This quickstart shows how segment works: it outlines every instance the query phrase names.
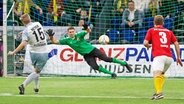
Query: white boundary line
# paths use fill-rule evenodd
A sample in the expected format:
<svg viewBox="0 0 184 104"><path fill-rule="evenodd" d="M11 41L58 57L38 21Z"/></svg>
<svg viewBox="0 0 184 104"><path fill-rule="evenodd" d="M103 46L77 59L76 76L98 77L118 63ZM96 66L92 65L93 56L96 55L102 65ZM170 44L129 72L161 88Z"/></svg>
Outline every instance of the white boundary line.
<svg viewBox="0 0 184 104"><path fill-rule="evenodd" d="M75 78L75 79L79 78L83 79L81 78L88 79L109 79L106 77L80 77L72 76L64 77L66 76L56 77L51 77L53 76L49 77L44 76L42 77L41 75L40 79L54 79L52 78L61 79L66 79ZM124 77L117 77L117 80L122 79L122 80L125 79L139 80L141 79L148 80L152 80L151 76L150 78L135 78L137 77L133 78L130 78L126 77L128 78ZM10 78L17 79L22 79L27 77L25 76L18 77L10 76L5 78L9 78L12 79ZM166 78L166 80L183 80L183 78Z"/></svg>
<svg viewBox="0 0 184 104"><path fill-rule="evenodd" d="M9 93L0 93L0 96L3 97L28 97L37 98L35 97L44 98L79 98L86 99L84 98L99 99L150 99L150 97L144 97L130 96L79 96L81 95L77 96L62 95L37 95L39 94L31 95L16 95ZM178 100L184 100L184 97L175 98L173 97L167 97L163 99Z"/></svg>

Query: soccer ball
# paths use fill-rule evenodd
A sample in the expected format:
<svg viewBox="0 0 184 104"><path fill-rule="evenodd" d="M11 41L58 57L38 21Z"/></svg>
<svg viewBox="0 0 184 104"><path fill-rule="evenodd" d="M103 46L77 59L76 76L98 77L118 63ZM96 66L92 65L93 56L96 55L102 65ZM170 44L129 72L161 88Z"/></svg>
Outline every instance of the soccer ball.
<svg viewBox="0 0 184 104"><path fill-rule="evenodd" d="M110 41L109 37L106 35L101 35L98 40L100 44L108 44Z"/></svg>

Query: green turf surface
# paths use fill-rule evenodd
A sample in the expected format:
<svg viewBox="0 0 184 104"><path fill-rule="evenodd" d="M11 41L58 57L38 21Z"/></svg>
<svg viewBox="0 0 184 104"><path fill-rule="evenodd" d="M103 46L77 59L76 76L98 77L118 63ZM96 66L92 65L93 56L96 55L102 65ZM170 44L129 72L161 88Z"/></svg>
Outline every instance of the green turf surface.
<svg viewBox="0 0 184 104"><path fill-rule="evenodd" d="M33 89L33 83L26 87L25 95L18 95L18 85L26 78L20 77L14 77L10 78L0 78L0 104L184 104L184 79L167 79L164 88L164 92L165 98L161 100L155 101L149 100L154 91L153 86L153 80L150 78L122 78L112 79L105 77L65 77L45 78L45 77L40 79L40 90L39 94L34 94Z"/></svg>

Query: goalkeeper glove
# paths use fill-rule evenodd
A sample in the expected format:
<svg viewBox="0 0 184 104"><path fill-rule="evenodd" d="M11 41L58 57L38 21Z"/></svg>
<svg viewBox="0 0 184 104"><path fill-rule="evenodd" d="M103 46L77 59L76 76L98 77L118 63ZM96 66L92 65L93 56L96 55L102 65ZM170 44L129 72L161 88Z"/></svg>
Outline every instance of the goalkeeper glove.
<svg viewBox="0 0 184 104"><path fill-rule="evenodd" d="M87 30L88 29L88 25L86 24L84 24L82 30Z"/></svg>
<svg viewBox="0 0 184 104"><path fill-rule="evenodd" d="M51 29L49 29L45 32L50 36L54 36L55 32Z"/></svg>
<svg viewBox="0 0 184 104"><path fill-rule="evenodd" d="M82 30L84 30L88 32L88 33L92 31L91 30L90 27L86 24L84 24Z"/></svg>
<svg viewBox="0 0 184 104"><path fill-rule="evenodd" d="M55 33L52 29L48 29L46 32L49 36L51 40L52 40Z"/></svg>

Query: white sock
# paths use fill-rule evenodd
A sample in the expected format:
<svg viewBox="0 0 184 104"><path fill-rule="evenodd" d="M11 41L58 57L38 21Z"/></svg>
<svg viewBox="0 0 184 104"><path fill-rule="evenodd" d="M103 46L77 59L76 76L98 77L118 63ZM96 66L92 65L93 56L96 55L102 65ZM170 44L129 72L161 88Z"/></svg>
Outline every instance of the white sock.
<svg viewBox="0 0 184 104"><path fill-rule="evenodd" d="M23 83L24 87L25 87L34 80L35 80L35 78L39 75L35 72L32 72L26 79Z"/></svg>
<svg viewBox="0 0 184 104"><path fill-rule="evenodd" d="M35 87L33 88L38 89L39 89L39 79L40 75L38 73L37 76L35 79Z"/></svg>

